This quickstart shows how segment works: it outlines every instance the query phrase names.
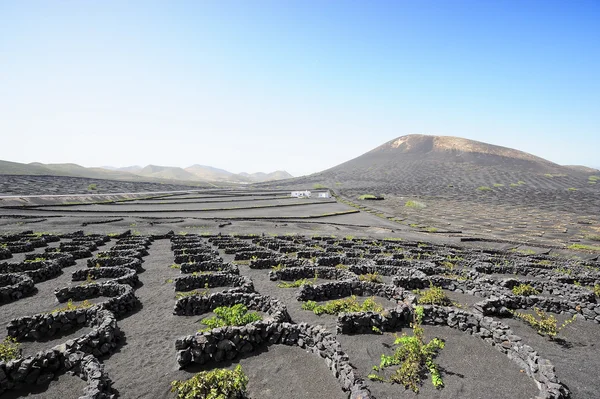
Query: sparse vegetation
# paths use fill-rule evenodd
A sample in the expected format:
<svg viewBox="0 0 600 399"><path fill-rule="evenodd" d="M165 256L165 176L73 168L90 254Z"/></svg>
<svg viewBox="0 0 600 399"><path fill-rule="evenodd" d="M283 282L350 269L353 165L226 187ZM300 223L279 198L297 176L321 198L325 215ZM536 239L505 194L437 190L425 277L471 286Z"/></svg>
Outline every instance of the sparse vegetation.
<svg viewBox="0 0 600 399"><path fill-rule="evenodd" d="M424 291L418 291L419 299L416 301L420 304L426 304L444 306L450 306L452 303L441 287L437 287L430 284L430 288L429 288Z"/></svg>
<svg viewBox="0 0 600 399"><path fill-rule="evenodd" d="M477 189L477 190L482 191L493 191L491 190L493 189L488 186L479 186Z"/></svg>
<svg viewBox="0 0 600 399"><path fill-rule="evenodd" d="M241 365L237 365L234 370L224 369L218 369L199 372L191 378L184 381L176 380L171 383L171 392L177 392L177 399L196 399L200 398L207 399L242 399L247 397L247 391L248 378L242 370Z"/></svg>
<svg viewBox="0 0 600 399"><path fill-rule="evenodd" d="M21 357L21 348L20 343L18 343L16 339L12 337L6 337L0 344L0 362L7 362L17 359Z"/></svg>
<svg viewBox="0 0 600 399"><path fill-rule="evenodd" d="M538 295L540 292L529 284L520 284L512 288L512 291L514 295L523 296Z"/></svg>
<svg viewBox="0 0 600 399"><path fill-rule="evenodd" d="M44 257L35 257L37 258L25 260L24 262L27 263L32 263L45 261L48 260Z"/></svg>
<svg viewBox="0 0 600 399"><path fill-rule="evenodd" d="M534 311L538 318L532 314L522 313L510 310L511 313L516 317L526 322L534 328L535 328L537 333L543 336L547 336L551 340L565 327L569 324L575 321L576 315L569 319L559 326L557 326L557 320L553 315L549 315L541 309L534 307Z"/></svg>
<svg viewBox="0 0 600 399"><path fill-rule="evenodd" d="M493 186L494 187L503 187L506 185L498 183L494 183Z"/></svg>
<svg viewBox="0 0 600 399"><path fill-rule="evenodd" d="M363 194L358 197L359 200L374 200L378 198L378 197L372 194Z"/></svg>
<svg viewBox="0 0 600 399"><path fill-rule="evenodd" d="M287 265L279 263L278 265L272 267L271 269L274 271L279 271L283 270L286 266Z"/></svg>
<svg viewBox="0 0 600 399"><path fill-rule="evenodd" d="M326 314L332 314L336 315L340 313L361 312L371 311L374 312L383 312L383 306L375 301L374 297L366 298L361 304L355 295L350 296L352 297L329 301L323 305L319 305L314 301L308 301L302 304L302 309L312 311L317 315Z"/></svg>
<svg viewBox="0 0 600 399"><path fill-rule="evenodd" d="M226 326L242 326L257 321L262 320L262 318L257 312L249 312L246 306L242 304L238 304L228 307L227 306L219 307L213 310L216 316L203 319L201 323L208 327L199 331L203 332L212 330L214 328Z"/></svg>
<svg viewBox="0 0 600 399"><path fill-rule="evenodd" d="M579 244L575 243L568 246L568 249L577 250L597 251L600 251L600 246L587 245L583 244Z"/></svg>
<svg viewBox="0 0 600 399"><path fill-rule="evenodd" d="M438 389L443 387L444 385L438 366L435 364L434 359L439 352L445 345L444 341L438 338L434 338L425 344L424 335L424 331L421 325L424 311L423 307L417 306L415 309L413 322L411 326L413 329L413 335L409 336L405 333L400 336L396 336L394 344L397 346L392 356L382 354L379 366L374 366L373 369L376 373L369 374L368 378L374 381L389 382L401 384L406 388L418 393L427 372L431 373L432 383ZM387 379L379 373L392 366L399 366L391 376Z"/></svg>
<svg viewBox="0 0 600 399"><path fill-rule="evenodd" d="M569 191L577 191L577 188L569 187L571 188L566 189Z"/></svg>
<svg viewBox="0 0 600 399"><path fill-rule="evenodd" d="M316 274L315 276L312 280L306 279L308 278L300 279L296 280L292 282L282 282L277 285L280 288L295 288L300 287L306 285L312 285L317 282L316 281L318 277Z"/></svg>
<svg viewBox="0 0 600 399"><path fill-rule="evenodd" d="M72 300L73 299L69 299L66 305L62 307L56 309L51 312L51 313L55 313L67 311L71 311L79 309L85 309L89 308L93 306L93 304L87 300L85 300L81 303L79 304L74 304Z"/></svg>
<svg viewBox="0 0 600 399"><path fill-rule="evenodd" d="M408 200L410 201L406 201L405 206L406 207L421 209L426 207L426 204L423 203L418 201Z"/></svg>
<svg viewBox="0 0 600 399"><path fill-rule="evenodd" d="M552 272L564 274L569 276L572 275L573 271L571 269L565 268L556 268L552 270L554 271Z"/></svg>
<svg viewBox="0 0 600 399"><path fill-rule="evenodd" d="M177 264L173 263L175 264L171 264L169 267L172 269L181 269L181 265Z"/></svg>
<svg viewBox="0 0 600 399"><path fill-rule="evenodd" d="M176 296L175 294L176 299L180 299L191 296L204 296L208 294L209 290L208 283L206 283L205 286L204 290L195 290L183 292L176 292Z"/></svg>
<svg viewBox="0 0 600 399"><path fill-rule="evenodd" d="M370 282L378 284L383 284L383 280L380 274L376 272L374 273L369 273L361 275L359 275L359 280L362 281Z"/></svg>
<svg viewBox="0 0 600 399"><path fill-rule="evenodd" d="M97 189L97 184L89 184L88 186L88 190L92 191L96 191Z"/></svg>
<svg viewBox="0 0 600 399"><path fill-rule="evenodd" d="M591 241L600 241L600 235L586 235L584 238Z"/></svg>

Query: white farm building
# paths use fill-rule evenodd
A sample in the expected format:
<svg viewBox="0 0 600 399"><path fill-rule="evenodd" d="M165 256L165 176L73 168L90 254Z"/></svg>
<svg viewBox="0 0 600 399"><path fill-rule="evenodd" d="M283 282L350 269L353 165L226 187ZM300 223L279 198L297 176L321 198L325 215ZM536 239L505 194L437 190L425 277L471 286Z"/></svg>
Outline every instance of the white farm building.
<svg viewBox="0 0 600 399"><path fill-rule="evenodd" d="M291 197L302 198L310 198L311 196L311 192L307 190L303 191L292 191L291 193Z"/></svg>
<svg viewBox="0 0 600 399"><path fill-rule="evenodd" d="M292 191L291 193L291 197L302 198L308 198L312 197L321 198L331 198L330 192L328 191L324 191L312 192L308 190L304 190L306 191Z"/></svg>

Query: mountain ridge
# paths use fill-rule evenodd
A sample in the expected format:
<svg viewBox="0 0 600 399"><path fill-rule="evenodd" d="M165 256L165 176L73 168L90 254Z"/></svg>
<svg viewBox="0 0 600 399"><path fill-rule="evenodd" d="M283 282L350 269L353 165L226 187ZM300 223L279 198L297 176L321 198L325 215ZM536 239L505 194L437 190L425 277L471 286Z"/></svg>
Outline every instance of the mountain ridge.
<svg viewBox="0 0 600 399"><path fill-rule="evenodd" d="M268 181L292 177L286 171L278 171L267 173L247 174L247 176L232 173L225 170L209 166L195 164L187 168L149 164L143 167L138 165L122 167L114 167L109 165L100 167L86 167L73 163L52 163L46 164L38 162L24 163L0 160L0 174L10 175L37 175L83 177L88 178L129 181L138 181L161 182L165 183L174 182L186 184L208 183L247 184Z"/></svg>

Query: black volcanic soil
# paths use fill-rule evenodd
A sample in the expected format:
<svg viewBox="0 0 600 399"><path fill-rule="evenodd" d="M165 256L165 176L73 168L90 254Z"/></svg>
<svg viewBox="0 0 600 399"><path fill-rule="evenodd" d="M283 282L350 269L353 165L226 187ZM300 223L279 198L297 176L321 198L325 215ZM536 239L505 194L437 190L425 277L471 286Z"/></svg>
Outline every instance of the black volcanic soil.
<svg viewBox="0 0 600 399"><path fill-rule="evenodd" d="M345 197L366 208L357 213L320 217L324 214L356 209L349 204L333 203L241 210L222 210L199 216L183 204L173 203L217 200L253 200L241 202L219 202L224 208L241 205L295 203L278 198L284 191L259 190L230 191L226 190L182 193L162 199L138 200L131 205L108 205L112 209L130 208L149 212L145 214L112 213L92 214L85 211L90 205L77 205L74 212L62 212L70 207L55 206L49 211L0 207L0 233L5 234L32 230L38 232L118 233L130 230L136 234L205 233L277 235L294 234L344 237L399 238L406 240L456 245L465 248L487 248L554 253L583 234L598 227L595 215L579 212L593 207L595 203L584 205L587 192L579 191L553 195L557 213L548 212L534 200L522 208L511 208L509 195L459 202L460 194L444 199L443 205L431 205L425 197L409 197L427 203L425 208L415 209L404 206L405 197L386 196L384 201L358 202L353 194ZM122 398L174 398L168 387L172 380L189 378L197 369L178 370L174 345L175 338L192 333L202 327L199 322L202 317L182 317L171 314L175 303L173 286L168 280L180 275L179 270L168 267L175 261L169 241L164 239L153 242L143 265L145 271L138 275L142 285L135 291L142 304L141 309L119 320L118 324L125 335L125 342L116 353L101 360ZM536 386L510 360L480 340L451 329L426 326L426 336L445 338L447 345L437 359L442 368L446 387L438 392L426 380L419 396L423 398L530 398L537 394ZM250 378L249 393L252 398L341 398L345 396L321 359L298 348L274 346L239 360ZM517 320L504 320L528 344L555 364L558 377L568 385L576 399L595 398L599 387L595 370L600 369L600 357L595 343L600 337L599 325L587 322L575 323L563 332L569 346L560 346L541 337ZM55 309L53 290L71 284L71 272L86 267L84 259L63 270L63 275L36 285L37 293L28 298L0 306L0 321L5 323L12 318ZM268 270L255 270L240 264L240 273L251 278L257 292L280 299L287 307L293 321L322 325L335 334L335 316L318 316L302 309L296 298L297 289L278 288L268 277ZM366 375L384 352L388 354L393 335L337 335L339 342L361 374ZM77 397L82 393L82 380L64 374L42 391L30 397L66 398ZM552 243L550 247L521 245L524 241L542 243L534 234L547 230L549 223L562 223L569 214L574 224L564 238L543 241ZM414 394L398 386L369 382L372 391L378 399ZM464 233L427 232L423 227L440 227L433 222L442 220L451 226L461 225ZM515 240L516 244L500 242L477 242L461 243L461 238L474 237ZM451 298L465 305L470 305L478 298L452 293ZM511 219L520 233L506 233L504 224ZM597 253L566 251L571 256L598 257ZM56 345L68 336L49 342L35 344L35 348ZM360 188L348 187L335 190L347 193L362 192ZM71 200L43 199L47 205ZM7 397L24 397L26 393L10 392ZM234 257L220 252L226 263ZM24 259L24 255L16 253L12 261ZM242 215L245 220L226 220ZM113 241L100 250L109 249ZM389 217L403 218L395 222ZM152 211L169 209L166 213ZM592 224L576 222L584 220Z"/></svg>
<svg viewBox="0 0 600 399"><path fill-rule="evenodd" d="M194 188L211 187L207 184L203 186L194 184L195 185L168 184L145 182L134 182L77 177L55 176L44 176L10 175L0 174L0 196L49 195L82 194L117 193L158 192L170 191L187 190ZM88 187L92 184L96 184L96 189L92 190Z"/></svg>

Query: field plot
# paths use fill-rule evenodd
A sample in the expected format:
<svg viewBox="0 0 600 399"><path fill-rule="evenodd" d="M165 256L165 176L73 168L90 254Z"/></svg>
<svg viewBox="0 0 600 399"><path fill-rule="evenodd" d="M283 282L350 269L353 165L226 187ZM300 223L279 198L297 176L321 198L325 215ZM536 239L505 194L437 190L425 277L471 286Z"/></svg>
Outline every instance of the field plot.
<svg viewBox="0 0 600 399"><path fill-rule="evenodd" d="M469 249L455 244L367 237L263 233L217 234L192 234L168 232L150 233L122 229L109 234L91 232L104 224L66 233L7 233L0 236L0 294L0 318L7 327L0 335L4 343L0 365L0 391L5 397L74 398L176 398L170 384L221 369L243 371L248 379L245 389L249 398L366 398L417 397L430 398L594 398L600 387L596 373L600 365L600 353L596 343L600 333L600 262L494 249Z"/></svg>

